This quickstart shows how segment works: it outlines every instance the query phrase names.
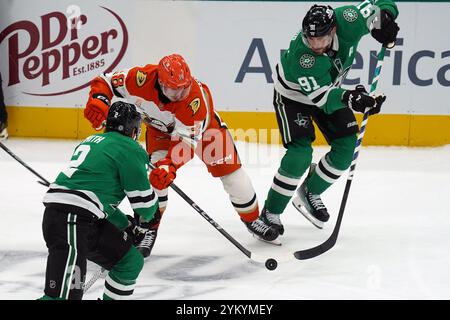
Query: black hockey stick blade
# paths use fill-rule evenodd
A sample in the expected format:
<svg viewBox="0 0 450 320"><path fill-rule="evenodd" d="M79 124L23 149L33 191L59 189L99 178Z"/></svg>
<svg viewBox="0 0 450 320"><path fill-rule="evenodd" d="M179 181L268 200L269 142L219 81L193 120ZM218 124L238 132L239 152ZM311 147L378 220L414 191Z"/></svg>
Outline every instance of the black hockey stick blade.
<svg viewBox="0 0 450 320"><path fill-rule="evenodd" d="M49 187L49 183L47 182L41 181L37 181L38 183L44 186Z"/></svg>

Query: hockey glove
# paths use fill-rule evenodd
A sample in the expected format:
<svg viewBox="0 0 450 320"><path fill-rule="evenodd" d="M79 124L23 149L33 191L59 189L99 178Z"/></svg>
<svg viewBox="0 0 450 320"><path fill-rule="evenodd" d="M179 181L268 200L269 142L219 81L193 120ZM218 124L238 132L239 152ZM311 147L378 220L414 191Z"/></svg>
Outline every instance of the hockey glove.
<svg viewBox="0 0 450 320"><path fill-rule="evenodd" d="M166 158L159 161L154 164L156 168L151 171L149 178L151 185L155 188L159 190L166 189L173 181L176 177L176 172L177 168L173 163L171 159Z"/></svg>
<svg viewBox="0 0 450 320"><path fill-rule="evenodd" d="M147 232L150 231L150 222L146 222L140 221L138 226L135 227L134 231L134 245L137 245L142 242Z"/></svg>
<svg viewBox="0 0 450 320"><path fill-rule="evenodd" d="M128 227L124 230L127 234L132 240L134 245L138 245L144 238L146 234L151 228L150 222L143 222L142 220L138 220L133 217L129 215L127 215L128 221ZM139 223L136 222L139 221Z"/></svg>
<svg viewBox="0 0 450 320"><path fill-rule="evenodd" d="M126 215L126 216L128 220L128 225L124 230L131 239L133 239L133 243L134 242L135 234L135 229L137 225L135 218L129 215Z"/></svg>
<svg viewBox="0 0 450 320"><path fill-rule="evenodd" d="M395 43L397 36L398 32L400 29L394 18L392 14L389 10L383 9L380 12L380 28L372 28L371 34L375 39L386 47L391 43Z"/></svg>
<svg viewBox="0 0 450 320"><path fill-rule="evenodd" d="M91 122L93 128L98 131L102 129L107 117L108 112L109 108L109 99L105 95L99 94L93 94L89 99L85 108L84 113L85 118Z"/></svg>
<svg viewBox="0 0 450 320"><path fill-rule="evenodd" d="M345 104L352 109L357 112L364 113L366 108L368 107L370 108L369 115L371 115L379 113L381 109L381 106L386 99L385 95L380 95L376 97L373 97L368 94L365 88L361 85L357 85L355 90L347 90L344 94L342 99Z"/></svg>

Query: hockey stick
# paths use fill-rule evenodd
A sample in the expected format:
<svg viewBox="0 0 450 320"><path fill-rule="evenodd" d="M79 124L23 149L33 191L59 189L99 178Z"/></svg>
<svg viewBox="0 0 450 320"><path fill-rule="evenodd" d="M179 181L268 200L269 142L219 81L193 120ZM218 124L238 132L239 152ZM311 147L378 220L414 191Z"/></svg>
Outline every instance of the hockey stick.
<svg viewBox="0 0 450 320"><path fill-rule="evenodd" d="M297 259L302 260L310 259L322 254L332 248L335 244L337 240L348 196L354 173L356 167L356 163L362 143L362 140L364 136L369 114L370 108L366 108L364 112L363 118L355 149L344 192L342 199L336 224L330 237L323 243L315 247L309 249L301 250L294 252L294 255ZM375 92L383 63L386 47L383 46L378 54L377 58L378 60L371 86L370 93L371 95Z"/></svg>
<svg viewBox="0 0 450 320"><path fill-rule="evenodd" d="M0 143L0 147L4 150L12 157L30 171L42 180L37 182L49 188L50 182L47 180L33 169L29 166L17 156L8 148L1 142ZM86 282L83 288L83 292L87 292L87 291L103 274L106 270L102 268L96 271L96 272L88 282Z"/></svg>
<svg viewBox="0 0 450 320"><path fill-rule="evenodd" d="M242 245L229 234L191 199L191 198L184 193L173 181L170 185L171 188L193 208L210 224L246 256L251 260L261 263L265 263L266 267L271 270L275 269L277 265L276 259L271 258L267 259L267 258L257 254L253 253ZM155 165L150 164L151 169L155 169ZM292 258L292 254L289 254L289 257Z"/></svg>
<svg viewBox="0 0 450 320"><path fill-rule="evenodd" d="M12 157L30 171L42 180L37 182L43 185L48 187L50 184L50 182L43 177L29 166L18 157L8 148L1 142L0 143L0 147L4 150Z"/></svg>

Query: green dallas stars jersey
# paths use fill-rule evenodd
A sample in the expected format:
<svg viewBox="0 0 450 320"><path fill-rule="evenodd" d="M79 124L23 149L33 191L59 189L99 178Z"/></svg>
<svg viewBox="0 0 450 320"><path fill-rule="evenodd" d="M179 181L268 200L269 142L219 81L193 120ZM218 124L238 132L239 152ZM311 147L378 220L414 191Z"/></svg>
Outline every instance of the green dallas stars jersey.
<svg viewBox="0 0 450 320"><path fill-rule="evenodd" d="M289 99L309 105L314 105L323 109L325 113L330 114L344 106L341 99L345 90L340 87L343 80L352 66L360 38L369 33L370 17L374 12L376 8L389 10L396 18L398 14L398 8L392 0L366 0L356 6L352 5L335 8L337 23L337 31L333 40L332 49L335 54L331 57L326 54L320 55L315 54L309 47L306 39L301 32L294 37L290 44L289 48L281 57L280 63L276 65L277 77L275 84L275 90Z"/></svg>
<svg viewBox="0 0 450 320"><path fill-rule="evenodd" d="M46 206L54 206L70 210L74 213L81 213L93 215L101 219L106 218L122 230L129 224L127 218L117 207L126 195L133 210L146 221L151 220L158 206L157 197L148 180L148 156L145 150L134 140L117 132L108 132L90 136L77 146L72 156L69 167L60 173L44 197L43 201Z"/></svg>

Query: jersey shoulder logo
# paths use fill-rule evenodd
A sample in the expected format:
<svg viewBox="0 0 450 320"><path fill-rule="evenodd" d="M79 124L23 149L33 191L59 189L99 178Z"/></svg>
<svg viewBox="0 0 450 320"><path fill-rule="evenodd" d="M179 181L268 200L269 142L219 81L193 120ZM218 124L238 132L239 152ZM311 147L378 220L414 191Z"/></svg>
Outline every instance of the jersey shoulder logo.
<svg viewBox="0 0 450 320"><path fill-rule="evenodd" d="M196 99L192 100L190 104L189 105L189 106L192 110L193 114L191 115L195 115L199 109L201 103L199 98L194 98Z"/></svg>
<svg viewBox="0 0 450 320"><path fill-rule="evenodd" d="M315 62L315 57L309 54L303 54L300 59L300 65L304 68L311 68L314 66Z"/></svg>
<svg viewBox="0 0 450 320"><path fill-rule="evenodd" d="M343 16L345 20L351 23L352 23L357 20L358 16L358 14L354 9L348 8L343 11Z"/></svg>
<svg viewBox="0 0 450 320"><path fill-rule="evenodd" d="M136 83L138 87L142 87L146 81L147 75L146 73L139 70L138 70L136 74Z"/></svg>

